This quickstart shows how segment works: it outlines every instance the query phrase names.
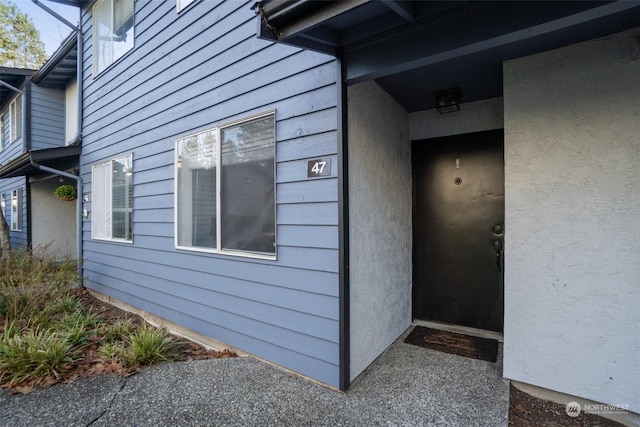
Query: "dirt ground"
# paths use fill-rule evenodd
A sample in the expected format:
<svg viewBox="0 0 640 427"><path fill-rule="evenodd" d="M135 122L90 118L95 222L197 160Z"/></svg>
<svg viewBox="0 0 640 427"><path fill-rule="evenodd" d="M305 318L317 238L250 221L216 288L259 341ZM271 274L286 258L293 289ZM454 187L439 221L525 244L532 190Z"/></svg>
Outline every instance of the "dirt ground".
<svg viewBox="0 0 640 427"><path fill-rule="evenodd" d="M532 396L511 385L510 390L509 426L516 427L624 427L623 425L597 415L581 413L576 417L570 417L566 411L566 406L553 402L540 399Z"/></svg>

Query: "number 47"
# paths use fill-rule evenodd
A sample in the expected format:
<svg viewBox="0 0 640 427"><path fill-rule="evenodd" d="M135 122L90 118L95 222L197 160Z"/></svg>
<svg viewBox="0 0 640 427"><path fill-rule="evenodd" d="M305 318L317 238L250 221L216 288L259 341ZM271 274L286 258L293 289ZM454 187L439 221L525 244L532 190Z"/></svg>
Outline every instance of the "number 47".
<svg viewBox="0 0 640 427"><path fill-rule="evenodd" d="M311 171L316 174L322 174L327 163L326 161L319 161L315 163L312 168Z"/></svg>

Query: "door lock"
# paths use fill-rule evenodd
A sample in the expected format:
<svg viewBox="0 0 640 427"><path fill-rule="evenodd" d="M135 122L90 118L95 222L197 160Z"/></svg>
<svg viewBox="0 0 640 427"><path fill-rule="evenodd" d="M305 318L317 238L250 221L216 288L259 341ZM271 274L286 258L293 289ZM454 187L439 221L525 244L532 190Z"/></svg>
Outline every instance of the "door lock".
<svg viewBox="0 0 640 427"><path fill-rule="evenodd" d="M496 252L496 272L500 272L502 271L501 264L502 264L501 260L502 246L502 242L499 240L495 240L494 243L494 248Z"/></svg>

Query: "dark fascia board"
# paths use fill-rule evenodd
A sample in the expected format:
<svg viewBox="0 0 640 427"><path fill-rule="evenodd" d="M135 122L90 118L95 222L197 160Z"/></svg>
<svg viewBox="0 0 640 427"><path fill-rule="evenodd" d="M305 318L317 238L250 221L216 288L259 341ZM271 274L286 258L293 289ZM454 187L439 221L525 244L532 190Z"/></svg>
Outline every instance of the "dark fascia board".
<svg viewBox="0 0 640 427"><path fill-rule="evenodd" d="M49 0L55 3L57 3L69 6L82 7L95 0Z"/></svg>
<svg viewBox="0 0 640 427"><path fill-rule="evenodd" d="M55 70L58 65L77 47L77 37L75 32L71 32L60 46L40 69L36 72L32 78L32 82L36 84L41 83L51 72Z"/></svg>
<svg viewBox="0 0 640 427"><path fill-rule="evenodd" d="M55 166L60 163L78 158L81 152L81 145L69 145L71 146L51 148L42 150L28 151L4 165L0 169L0 178L7 178L21 176L28 176L39 170L33 163L40 164L47 166Z"/></svg>
<svg viewBox="0 0 640 427"><path fill-rule="evenodd" d="M17 77L20 76L29 76L36 72L36 70L32 69L22 68L0 67L0 76L5 75L12 75Z"/></svg>

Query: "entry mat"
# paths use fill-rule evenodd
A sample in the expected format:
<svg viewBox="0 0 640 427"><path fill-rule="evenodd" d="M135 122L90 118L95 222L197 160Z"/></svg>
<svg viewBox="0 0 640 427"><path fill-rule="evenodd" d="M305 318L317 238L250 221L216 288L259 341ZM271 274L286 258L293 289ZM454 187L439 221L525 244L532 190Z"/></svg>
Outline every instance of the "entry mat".
<svg viewBox="0 0 640 427"><path fill-rule="evenodd" d="M412 344L439 351L457 355L492 362L496 362L498 349L498 341L493 339L489 339L471 336L445 331L437 330L420 326L416 326L404 341L407 343Z"/></svg>

